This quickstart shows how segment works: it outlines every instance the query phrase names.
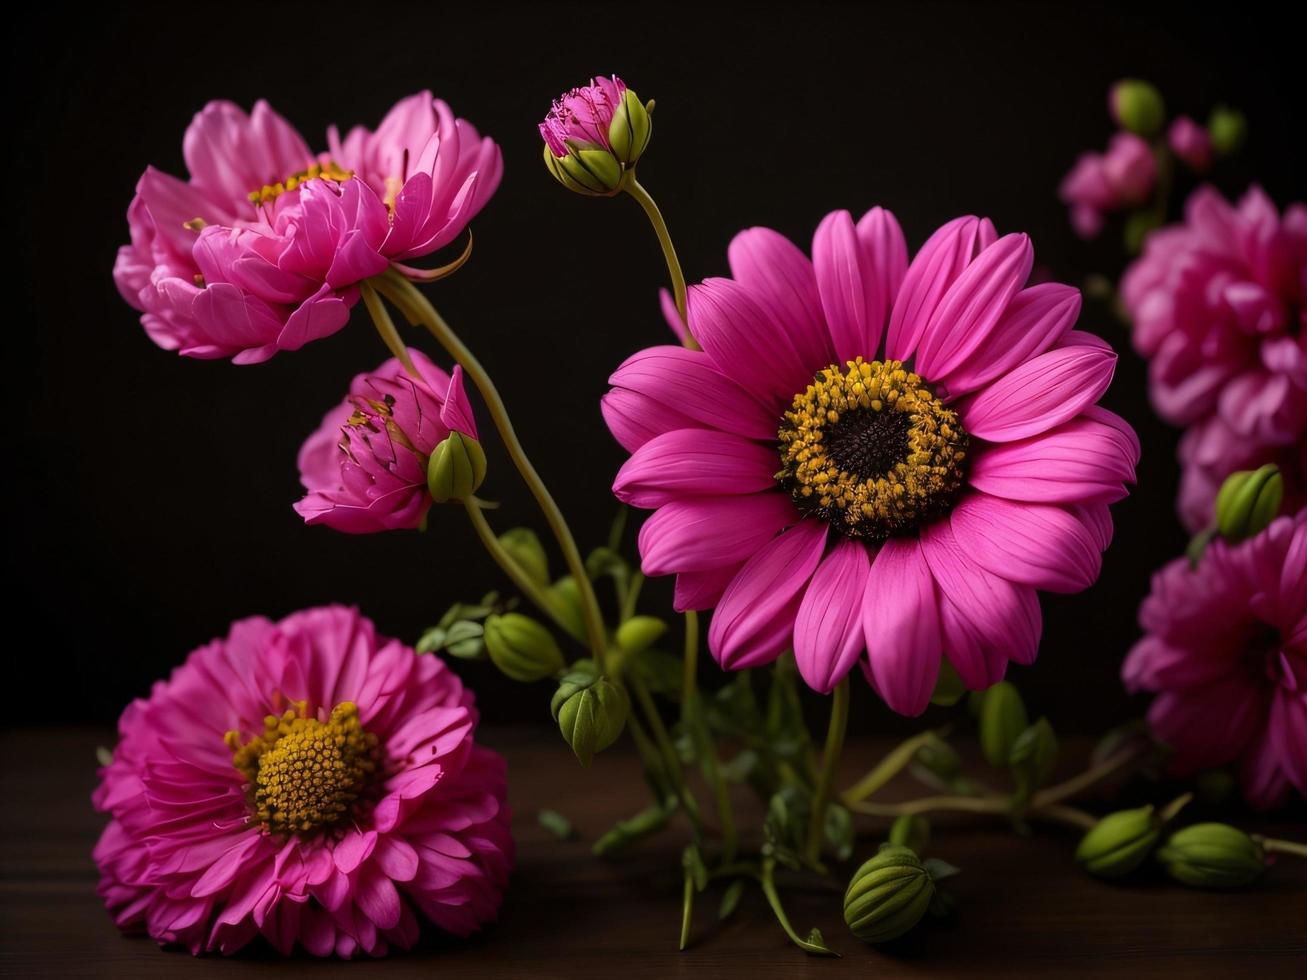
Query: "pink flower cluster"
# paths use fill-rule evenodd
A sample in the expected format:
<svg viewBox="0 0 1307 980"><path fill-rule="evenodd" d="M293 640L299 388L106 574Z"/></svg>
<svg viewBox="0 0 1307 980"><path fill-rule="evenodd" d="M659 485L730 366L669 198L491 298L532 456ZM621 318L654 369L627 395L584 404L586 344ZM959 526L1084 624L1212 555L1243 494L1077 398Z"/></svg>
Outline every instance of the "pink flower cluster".
<svg viewBox="0 0 1307 980"><path fill-rule="evenodd" d="M142 324L157 345L195 358L231 358L238 363L255 363L340 330L358 296L358 283L385 270L391 262L428 254L453 241L495 191L503 171L499 148L427 91L399 101L375 132L356 127L342 141L332 129L328 153L314 153L291 125L262 100L249 114L229 102L211 102L197 115L185 135L183 150L190 177L184 181L149 167L141 178L128 213L131 242L119 250L113 276L123 297L142 313Z"/></svg>
<svg viewBox="0 0 1307 980"><path fill-rule="evenodd" d="M1093 238L1102 230L1105 213L1126 210L1146 202L1153 189L1156 179L1156 164L1152 150L1146 141L1138 135L1122 131L1113 136L1105 153L1085 153L1080 156L1059 187L1059 197L1069 208L1073 228L1082 238Z"/></svg>
<svg viewBox="0 0 1307 980"><path fill-rule="evenodd" d="M473 743L477 718L472 696L443 662L376 634L372 623L350 608L326 607L298 612L277 623L258 617L234 623L228 636L198 649L170 677L125 710L119 724L120 741L94 795L95 805L112 817L93 852L101 874L100 893L121 929L146 932L159 943L230 954L260 935L283 954L298 946L316 956L384 955L389 947L412 947L423 920L464 937L496 916L514 855L502 757Z"/></svg>
<svg viewBox="0 0 1307 980"><path fill-rule="evenodd" d="M1151 398L1158 412L1168 421L1187 428L1179 447L1183 473L1179 509L1186 526L1194 532L1211 523L1216 492L1229 473L1271 462L1280 464L1285 480L1289 513L1307 499L1307 205L1292 203L1282 216L1261 189L1254 187L1234 207L1210 187L1202 187L1186 203L1184 222L1151 233L1141 257L1125 272L1120 293L1133 323L1134 347L1149 360Z"/></svg>

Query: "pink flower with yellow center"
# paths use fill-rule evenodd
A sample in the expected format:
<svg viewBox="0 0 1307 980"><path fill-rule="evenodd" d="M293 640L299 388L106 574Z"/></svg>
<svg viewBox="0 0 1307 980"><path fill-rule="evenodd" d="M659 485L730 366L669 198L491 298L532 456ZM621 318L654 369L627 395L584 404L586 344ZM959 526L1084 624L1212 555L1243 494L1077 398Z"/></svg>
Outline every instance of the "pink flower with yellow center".
<svg viewBox="0 0 1307 980"><path fill-rule="evenodd" d="M925 709L945 655L970 688L986 688L1003 676L1009 658L1028 664L1036 655L1042 623L1036 589L1075 593L1094 582L1113 527L1107 505L1125 496L1139 449L1131 426L1096 404L1111 380L1116 356L1101 339L1072 330L1081 307L1078 290L1054 282L1027 287L1034 252L1026 235L998 236L988 220L964 216L940 228L911 261L895 217L876 207L857 222L843 210L827 216L815 234L811 259L779 233L759 227L740 233L728 251L733 279L709 279L690 289L689 327L703 351L658 346L635 354L614 373L602 409L613 434L632 454L613 485L620 499L654 511L639 535L644 572L675 575L678 610L715 608L708 645L722 667L740 669L767 663L792 646L805 681L819 691L830 691L858 662L888 705L904 714Z"/></svg>
<svg viewBox="0 0 1307 980"><path fill-rule="evenodd" d="M1227 765L1237 766L1246 798L1257 807L1270 807L1284 801L1291 787L1307 796L1307 511L1281 518L1250 540L1231 546L1218 539L1210 544L1195 569L1182 557L1154 574L1151 593L1140 608L1140 623L1146 634L1132 650L1122 669L1128 689L1156 693L1147 717L1155 736L1173 750L1169 763L1179 775Z"/></svg>
<svg viewBox="0 0 1307 980"><path fill-rule="evenodd" d="M473 742L477 718L472 696L442 662L375 633L372 623L350 608L322 607L293 614L277 624L258 617L235 622L228 636L197 649L170 677L127 708L119 722L120 741L94 795L94 804L111 818L93 853L101 874L99 891L118 926L191 951L235 952L260 934L285 955L298 946L316 956L384 955L389 947L411 948L424 920L461 937L495 918L514 856L503 759Z"/></svg>
<svg viewBox="0 0 1307 980"><path fill-rule="evenodd" d="M345 325L361 281L384 271L392 261L428 254L453 240L493 193L502 171L498 147L449 114L448 107L424 93L401 102L387 119L402 119L372 135L358 129L342 144L332 138L332 154L314 153L295 129L263 101L248 114L230 102L214 101L199 112L184 136L184 154L190 175L186 182L149 167L142 177L128 212L131 243L120 249L113 276L124 298L142 313L142 325L158 346L197 358L231 358L237 363L255 363L335 332Z"/></svg>

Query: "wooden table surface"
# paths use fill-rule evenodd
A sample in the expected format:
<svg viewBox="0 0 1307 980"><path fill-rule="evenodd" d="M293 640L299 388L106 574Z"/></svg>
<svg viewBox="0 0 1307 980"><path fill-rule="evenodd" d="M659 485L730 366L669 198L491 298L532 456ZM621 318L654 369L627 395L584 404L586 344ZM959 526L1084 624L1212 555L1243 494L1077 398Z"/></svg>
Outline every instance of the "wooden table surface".
<svg viewBox="0 0 1307 980"><path fill-rule="evenodd" d="M804 977L1001 975L1060 976L1108 971L1141 976L1307 977L1307 861L1282 860L1252 889L1235 894L1187 890L1156 875L1126 887L1083 877L1071 863L1073 834L1041 827L1032 839L1020 840L1002 825L974 817L936 821L932 853L964 869L949 885L960 905L956 920L886 950L860 945L842 924L839 893L811 886L783 888L788 913L801 934L816 924L843 960L814 959L788 944L756 887L748 890L734 919L717 924L718 889L699 896L690 949L678 953L681 833L669 831L620 863L606 863L589 855L589 842L615 820L644 805L644 789L631 759L604 755L589 773L580 769L549 729L483 731L482 740L507 754L519 858L499 923L472 941L426 938L421 949L364 966L296 957L287 963L260 951L229 960L162 951L146 938L119 936L94 893L96 875L89 853L104 819L90 808L95 747L112 739L104 730L10 732L0 738L0 974L17 976L208 977L323 974L395 977L522 978ZM559 842L536 823L540 808L553 808L571 817L583 838ZM848 776L874 760L885 745L857 742L846 753ZM1304 828L1282 819L1263 820L1250 829L1302 839ZM873 852L884 825L869 821L859 842L858 860Z"/></svg>

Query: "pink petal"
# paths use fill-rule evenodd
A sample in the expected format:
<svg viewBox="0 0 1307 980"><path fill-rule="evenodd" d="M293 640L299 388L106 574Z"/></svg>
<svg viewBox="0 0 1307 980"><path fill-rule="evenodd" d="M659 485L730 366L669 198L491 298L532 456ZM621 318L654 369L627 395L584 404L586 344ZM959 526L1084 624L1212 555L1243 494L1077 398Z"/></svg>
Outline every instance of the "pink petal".
<svg viewBox="0 0 1307 980"><path fill-rule="evenodd" d="M835 211L825 217L815 232L812 249L816 281L827 326L839 364L860 356L872 359L879 347L884 327L883 313L885 301L858 236L851 216L848 211Z"/></svg>
<svg viewBox="0 0 1307 980"><path fill-rule="evenodd" d="M832 550L820 563L799 605L794 628L794 650L799 671L810 688L824 694L830 692L852 668L866 647L862 621L862 602L871 561L864 543L841 537Z"/></svg>
<svg viewBox="0 0 1307 980"><path fill-rule="evenodd" d="M672 502L659 509L647 519L638 536L644 574L651 575L706 571L745 561L763 546L783 527L798 520L799 516L790 498L777 490L742 496L693 498Z"/></svg>
<svg viewBox="0 0 1307 980"><path fill-rule="evenodd" d="M886 338L886 353L890 359L907 360L915 353L930 319L949 287L973 258L982 233L982 221L973 215L955 219L938 229L922 247L909 266L893 306Z"/></svg>
<svg viewBox="0 0 1307 980"><path fill-rule="evenodd" d="M600 410L606 424L618 443L629 452L633 452L654 437L665 432L695 427L697 421L665 404L639 392L616 387L600 399Z"/></svg>
<svg viewBox="0 0 1307 980"><path fill-rule="evenodd" d="M862 612L869 662L869 674L877 691L891 709L907 716L919 715L928 704L938 676L941 648L940 625L934 580L918 542L910 538L889 538L881 548L872 564L865 588Z"/></svg>
<svg viewBox="0 0 1307 980"><path fill-rule="evenodd" d="M727 433L703 429L685 429L661 434L642 445L620 469L612 489L619 499L636 507L652 509L687 496L716 496L754 493L772 488L775 484L773 475L777 467L777 455L773 448Z"/></svg>
<svg viewBox="0 0 1307 980"><path fill-rule="evenodd" d="M822 318L822 307L812 263L797 246L777 232L767 228L755 227L738 233L729 246L728 255L732 276L752 295L773 312L804 361L815 369L834 362L834 350Z"/></svg>
<svg viewBox="0 0 1307 980"><path fill-rule="evenodd" d="M1017 503L976 491L966 496L951 513L950 522L958 545L976 564L1007 580L1054 592L1078 592L1095 582L1101 566L1101 555L1096 538L1082 522L1062 508L1043 504Z"/></svg>
<svg viewBox="0 0 1307 980"><path fill-rule="evenodd" d="M678 613L690 610L706 610L715 606L730 583L743 566L743 562L701 572L688 572L677 575L675 584L673 606Z"/></svg>
<svg viewBox="0 0 1307 980"><path fill-rule="evenodd" d="M452 432L459 432L477 439L477 429L471 405L464 386L462 365L456 364L451 372L449 386L440 414L441 422Z"/></svg>

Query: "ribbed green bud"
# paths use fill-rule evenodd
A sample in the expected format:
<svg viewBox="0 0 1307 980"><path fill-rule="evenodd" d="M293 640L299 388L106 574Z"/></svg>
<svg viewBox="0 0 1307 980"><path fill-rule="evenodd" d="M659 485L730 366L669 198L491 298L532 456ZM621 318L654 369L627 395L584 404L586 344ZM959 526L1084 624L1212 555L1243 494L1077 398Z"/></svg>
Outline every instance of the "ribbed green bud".
<svg viewBox="0 0 1307 980"><path fill-rule="evenodd" d="M591 661L581 661L564 677L551 701L551 711L565 739L583 766L589 767L595 754L612 744L620 735L624 727L628 709L626 697L621 689L595 674Z"/></svg>
<svg viewBox="0 0 1307 980"><path fill-rule="evenodd" d="M615 112L609 128L609 140L614 156L626 167L634 165L647 147L651 139L652 123L649 111L632 90L626 89L622 102Z"/></svg>
<svg viewBox="0 0 1307 980"><path fill-rule="evenodd" d="M1246 140L1247 126L1246 119L1242 112L1219 104L1211 112L1207 125L1207 129L1214 151L1222 157L1238 151Z"/></svg>
<svg viewBox="0 0 1307 980"><path fill-rule="evenodd" d="M1216 502L1216 520L1219 533L1228 542L1237 543L1254 536L1270 524L1278 514L1283 498L1283 479L1276 465L1267 464L1253 471L1237 471L1226 478L1218 494Z"/></svg>
<svg viewBox="0 0 1307 980"><path fill-rule="evenodd" d="M1023 701L1015 686L1009 682L1001 681L983 692L979 714L979 733L984 756L991 765L1006 766L1013 745L1018 737L1029 725L1028 717Z"/></svg>
<svg viewBox="0 0 1307 980"><path fill-rule="evenodd" d="M529 528L518 527L510 529L499 536L499 543L514 559L531 580L546 588L550 583L547 555L536 533Z"/></svg>
<svg viewBox="0 0 1307 980"><path fill-rule="evenodd" d="M619 647L627 654L637 654L643 652L653 645L668 629L667 624L661 620L650 616L634 616L622 623L616 631L616 640Z"/></svg>
<svg viewBox="0 0 1307 980"><path fill-rule="evenodd" d="M1261 846L1246 833L1229 825L1211 822L1192 825L1174 833L1158 851L1156 857L1171 877L1184 884L1195 887L1232 888L1247 885L1259 877L1265 867L1265 855Z"/></svg>
<svg viewBox="0 0 1307 980"><path fill-rule="evenodd" d="M1152 136L1161 131L1166 119L1165 105L1160 92L1148 82L1136 79L1124 79L1114 84L1109 95L1109 105L1112 117L1124 128L1142 136Z"/></svg>
<svg viewBox="0 0 1307 980"><path fill-rule="evenodd" d="M1098 877L1113 878L1124 876L1139 866L1147 857L1160 838L1160 823L1151 805L1140 808L1115 812L1100 819L1083 837L1076 850L1076 861L1088 872Z"/></svg>
<svg viewBox="0 0 1307 980"><path fill-rule="evenodd" d="M491 660L507 677L520 682L532 682L556 675L566 666L563 655L555 639L546 627L530 617L516 613L489 616L484 623L484 644Z"/></svg>
<svg viewBox="0 0 1307 980"><path fill-rule="evenodd" d="M882 845L878 854L862 865L852 876L844 900L844 919L851 931L860 939L868 943L883 943L899 937L915 926L925 914L935 893L934 882L915 853L907 847L894 844Z"/></svg>
<svg viewBox="0 0 1307 980"><path fill-rule="evenodd" d="M545 163L551 174L569 190L591 196L612 196L617 193L623 174L620 162L606 149L577 145L569 145L569 154L564 157L556 157L547 145L543 149Z"/></svg>
<svg viewBox="0 0 1307 980"><path fill-rule="evenodd" d="M903 815L896 818L889 829L888 840L890 844L906 847L918 855L925 853L930 841L930 825L927 818L919 814Z"/></svg>
<svg viewBox="0 0 1307 980"><path fill-rule="evenodd" d="M479 442L471 436L455 431L437 445L430 458L428 466L428 487L432 497L436 502L441 503L451 500L463 500L472 496L484 480L487 467L485 454Z"/></svg>

